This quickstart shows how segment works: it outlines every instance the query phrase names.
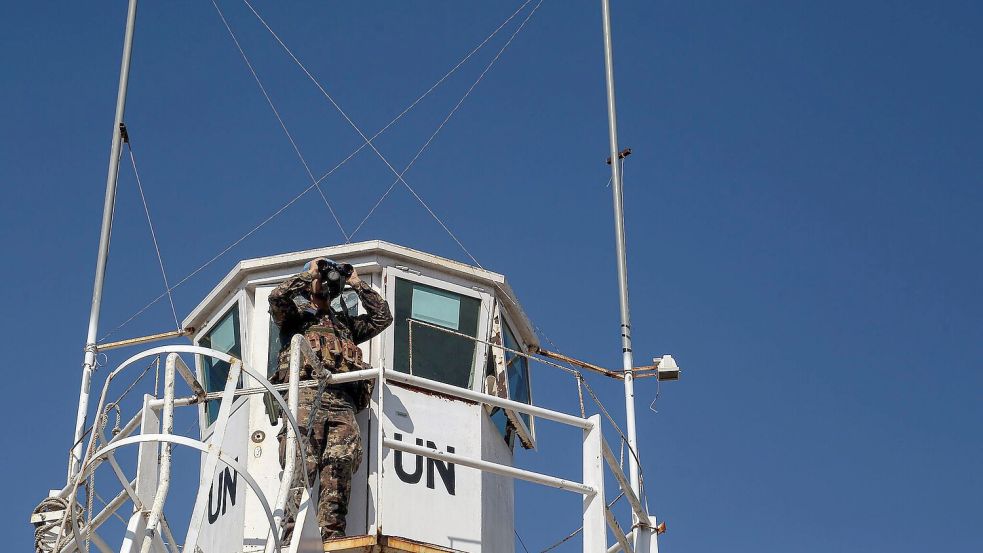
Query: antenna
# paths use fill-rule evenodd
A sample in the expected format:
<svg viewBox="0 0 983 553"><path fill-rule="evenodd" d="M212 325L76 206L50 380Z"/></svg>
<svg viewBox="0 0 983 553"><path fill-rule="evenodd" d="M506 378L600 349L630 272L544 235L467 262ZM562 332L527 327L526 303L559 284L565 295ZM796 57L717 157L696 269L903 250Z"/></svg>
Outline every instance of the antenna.
<svg viewBox="0 0 983 553"><path fill-rule="evenodd" d="M621 165L617 160L621 159L618 143L617 123L609 0L602 0L602 9L609 136L610 148L610 160L614 214L621 325L621 335L627 423L626 428L629 447L634 454L629 456L629 466L630 486L636 497L641 497L640 490L639 461L636 431L633 362L625 245ZM649 546L641 542L649 536L648 532L640 532L638 516L633 512L633 548L635 552L649 551ZM651 551L657 551L656 538L652 536Z"/></svg>
<svg viewBox="0 0 983 553"><path fill-rule="evenodd" d="M69 462L68 483L78 473L82 454L82 441L87 413L92 373L95 369L97 349L96 344L104 280L111 235L116 191L124 128L123 122L137 6L137 0L129 0L125 34L111 147L102 222L86 343L77 417L72 450Z"/></svg>

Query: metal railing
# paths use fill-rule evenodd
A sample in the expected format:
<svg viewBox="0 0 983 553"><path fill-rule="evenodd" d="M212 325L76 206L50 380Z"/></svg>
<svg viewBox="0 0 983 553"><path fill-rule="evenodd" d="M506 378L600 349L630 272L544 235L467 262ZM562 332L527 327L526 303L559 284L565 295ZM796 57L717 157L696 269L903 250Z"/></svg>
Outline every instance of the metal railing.
<svg viewBox="0 0 983 553"><path fill-rule="evenodd" d="M649 550L631 546L604 501L604 464L607 464L628 500L643 529L650 529L650 517L628 484L628 480L602 437L599 414L584 418L450 385L432 380L399 372L382 370L382 378L416 387L497 407L508 409L583 429L583 483L517 468L507 465L473 458L394 440L381 436L380 441L384 447L476 469L580 494L584 497L583 512L583 551L593 553L608 551L605 526L610 526L618 541L612 551L645 552Z"/></svg>
<svg viewBox="0 0 983 553"><path fill-rule="evenodd" d="M281 544L279 532L285 502L296 465L297 449L305 446L295 438L299 431L296 419L300 367L302 362L312 363L314 357L305 341L299 336L292 342L289 405L265 376L253 370L231 355L212 349L195 346L176 345L154 348L135 355L122 363L107 376L96 410L97 417L103 417L109 387L113 380L136 362L154 356L167 355L164 374L164 397L144 396L143 407L110 439L105 439L97 425L93 427L78 474L53 497L68 501L59 519L61 523L51 549L60 553L84 550L82 544L90 542L104 553L112 552L95 531L129 501L134 505L134 512L127 524L127 533L121 550L146 553L154 547L176 553L180 550L162 511L170 488L172 444L199 450L204 454L201 474L213 474L220 462L240 473L264 509L270 526L266 551L279 551ZM272 507L256 480L248 473L245 464L231 457L222 448L234 399L244 395L269 391L282 408L287 421L288 451L285 474ZM103 463L108 463L123 489L99 511L80 526L66 514L76 512L78 491ZM193 405L212 398L220 400L218 414L211 437L206 441L173 434L174 407ZM210 357L231 365L224 388L220 394L207 394L178 353L188 353ZM198 490L184 544L196 545L207 505L209 486L201 485ZM117 450L130 445L138 446L137 477L127 479L115 456ZM194 395L175 398L176 374L180 374ZM236 390L241 373L247 374L260 385L255 388ZM44 521L47 514L57 518L57 513L35 514L31 522ZM304 472L304 484L310 490L310 483ZM132 435L138 428L142 429L140 434ZM166 546L160 534L168 538Z"/></svg>
<svg viewBox="0 0 983 553"><path fill-rule="evenodd" d="M299 334L291 340L288 384L277 385L230 354L203 347L179 345L154 348L128 358L106 378L96 412L104 412L108 388L113 379L140 360L166 354L163 398L145 395L142 407L111 439L100 438L103 431L93 428L78 475L55 496L68 500L67 513L73 512L79 488L99 466L108 462L123 490L80 526L64 521L55 552L83 551L81 544L90 542L104 553L111 551L95 531L129 501L135 509L128 523L123 551L147 553L154 548L177 553L198 544L211 486L202 481L197 492L183 546L177 545L163 510L170 489L172 446L179 445L203 452L201 475L212 475L222 463L241 474L263 509L270 527L264 549L268 553L281 550L281 524L299 458L304 458L304 440L298 440L299 428L297 420L299 389L318 385L318 380L300 380L301 367L320 364L306 340ZM377 443L376 528L382 527L383 453L386 448L580 494L583 498L583 552L619 551L649 553L648 544L640 540L634 548L604 501L604 464L608 465L639 523L641 538L651 533L650 518L602 436L600 415L581 417L380 367L326 376L329 383L377 380L376 409L380 422L384 415L384 394L388 381L517 412L583 430L583 482L390 439L383 424L377 424ZM285 459L281 481L272 505L245 465L222 450L234 400L239 397L270 392L281 408L288 423L285 442ZM174 407L195 405L212 399L219 400L218 414L207 442L174 434ZM206 392L180 356L181 352L209 357L230 364L223 392ZM133 445L138 446L137 477L128 479L114 456L119 449ZM306 471L302 471L306 495L294 522L299 529L315 504L318 483L309 481ZM176 397L175 392L177 374L189 386L191 396ZM258 386L237 388L242 373L249 375ZM610 527L616 538L614 546L607 547L606 527ZM300 540L294 540L291 550L296 550ZM287 390L286 401L280 392Z"/></svg>
<svg viewBox="0 0 983 553"><path fill-rule="evenodd" d="M409 318L408 323L408 374L395 371L384 371L382 378L516 412L584 429L584 482L580 483L495 463L474 459L380 437L380 443L389 448L451 462L501 475L580 493L585 496L584 513L584 552L605 551L612 553L619 551L645 553L656 550L652 520L604 439L600 435L600 415L583 418L440 382L413 375L413 326L417 325L475 342L475 350L481 344L570 372L568 368L515 349L509 348L500 343L481 339L433 324ZM603 463L608 465L622 493L627 499L631 507L638 533L623 531L610 508L604 503L603 482ZM611 530L617 542L611 548L606 547L605 523ZM601 497L598 503L601 513L600 524L593 501L592 496ZM638 542L633 549L629 538L637 538Z"/></svg>

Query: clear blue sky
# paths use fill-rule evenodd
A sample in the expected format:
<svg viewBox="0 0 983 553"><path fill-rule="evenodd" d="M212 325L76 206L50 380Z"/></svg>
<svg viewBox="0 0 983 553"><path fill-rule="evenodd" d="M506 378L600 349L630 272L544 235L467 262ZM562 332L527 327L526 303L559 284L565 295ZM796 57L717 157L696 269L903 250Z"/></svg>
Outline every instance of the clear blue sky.
<svg viewBox="0 0 983 553"><path fill-rule="evenodd" d="M627 223L635 346L639 363L670 351L685 369L683 381L663 386L657 414L647 409L657 390L649 382L638 387L640 439L653 511L668 522L663 552L978 552L983 550L983 441L983 292L983 155L982 7L976 2L656 2L617 0L613 5L621 142L635 150L626 167ZM118 72L125 1L107 3L8 2L0 19L0 180L3 184L3 291L8 433L0 467L6 495L1 508L10 551L30 549L29 512L50 487L60 487L73 424ZM406 177L485 266L506 274L533 320L566 352L609 366L619 365L617 293L614 266L599 4L593 0L547 0ZM179 281L307 186L306 174L208 2L144 2L140 12L127 119L169 277ZM257 1L256 6L366 133L381 128L510 14L521 2L336 2L301 5ZM240 2L221 2L315 174L323 173L361 143L357 137ZM103 320L108 331L163 290L131 169L123 165ZM338 243L342 239L317 194L310 194L174 292L181 316L239 259ZM398 168L407 162L511 33L511 25L377 143ZM396 188L356 237L385 239L465 261L466 256L403 188ZM382 162L367 149L324 183L346 226L351 230L393 180ZM532 552L579 525L577 500L518 485L518 531ZM569 436L542 427L541 453L519 455L522 466L576 476ZM576 405L573 385L552 372L538 371L533 394L545 405L573 411ZM171 328L171 311L162 301L119 333L122 338ZM594 382L619 419L624 407L617 382Z"/></svg>

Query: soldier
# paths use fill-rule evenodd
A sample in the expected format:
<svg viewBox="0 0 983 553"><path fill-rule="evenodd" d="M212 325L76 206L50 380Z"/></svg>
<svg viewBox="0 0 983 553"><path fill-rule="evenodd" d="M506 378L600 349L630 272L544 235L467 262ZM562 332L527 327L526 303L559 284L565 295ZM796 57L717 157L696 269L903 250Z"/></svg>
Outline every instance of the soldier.
<svg viewBox="0 0 983 553"><path fill-rule="evenodd" d="M381 333L393 320L387 301L360 279L352 266L318 257L305 265L305 271L284 281L269 296L270 312L280 331L281 349L278 356L278 369L271 380L275 383L286 383L289 375L289 353L291 337L296 334L304 334L321 362L321 367L301 367L301 380L337 373L370 368L362 362L361 351L356 345ZM354 415L368 405L372 389L372 380L300 389L297 421L306 450L305 468L311 483L319 482L317 518L323 541L344 535L351 487L351 477L361 463L362 450L361 437ZM286 508L284 543L290 542L302 488L303 476L298 466ZM367 313L351 317L342 301L342 312L330 308L331 300L340 295L345 284L349 285L358 296ZM281 464L285 461L286 424L279 435Z"/></svg>

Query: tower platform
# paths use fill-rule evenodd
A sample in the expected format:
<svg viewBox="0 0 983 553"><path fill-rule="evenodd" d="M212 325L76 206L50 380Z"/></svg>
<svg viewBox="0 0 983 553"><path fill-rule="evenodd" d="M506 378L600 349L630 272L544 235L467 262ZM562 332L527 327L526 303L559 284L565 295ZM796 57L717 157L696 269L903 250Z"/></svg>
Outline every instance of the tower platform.
<svg viewBox="0 0 983 553"><path fill-rule="evenodd" d="M324 551L338 553L463 553L459 550L453 549L396 536L376 535L358 535L356 536L348 536L334 539L324 544Z"/></svg>

